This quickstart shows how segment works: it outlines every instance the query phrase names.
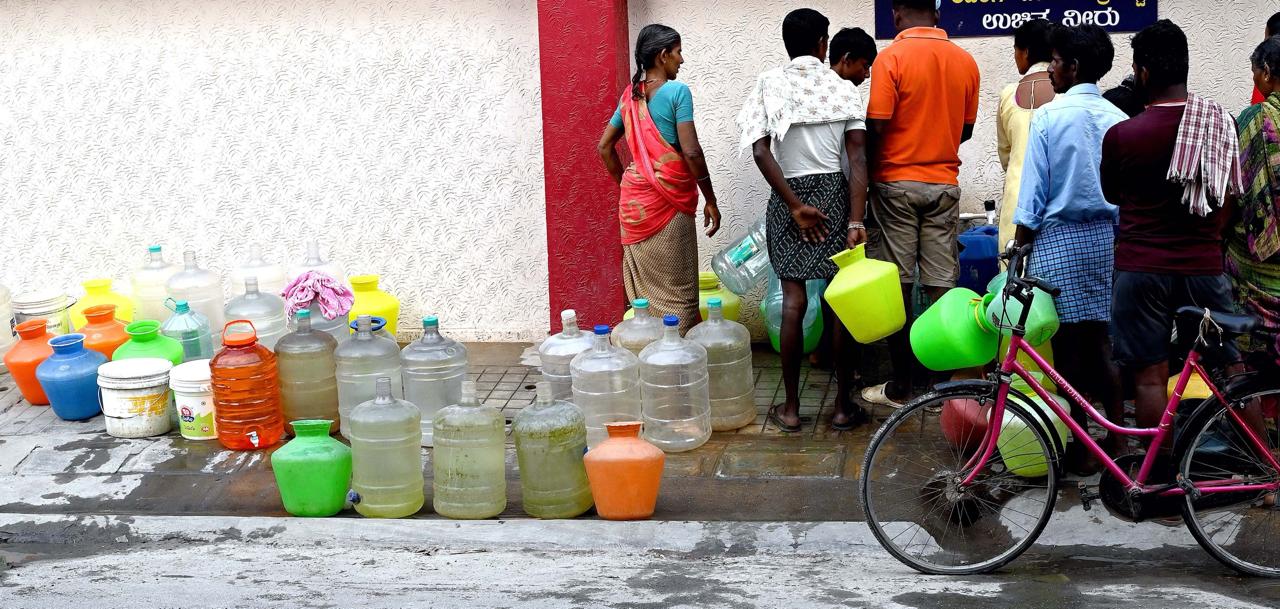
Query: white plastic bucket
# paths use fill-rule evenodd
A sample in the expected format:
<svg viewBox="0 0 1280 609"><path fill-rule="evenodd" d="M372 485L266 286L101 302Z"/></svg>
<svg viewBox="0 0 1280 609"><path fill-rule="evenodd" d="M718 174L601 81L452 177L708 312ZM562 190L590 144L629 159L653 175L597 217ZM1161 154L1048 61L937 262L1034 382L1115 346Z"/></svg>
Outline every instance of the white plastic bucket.
<svg viewBox="0 0 1280 609"><path fill-rule="evenodd" d="M201 359L186 362L174 368L170 373L169 383L174 393L174 399L179 421L178 425L182 437L191 440L216 440L216 430L211 383L210 359Z"/></svg>
<svg viewBox="0 0 1280 609"><path fill-rule="evenodd" d="M69 310L78 300L58 291L48 290L15 295L12 299L12 307L16 324L33 319L47 319L49 334L60 335L69 333L73 331Z"/></svg>
<svg viewBox="0 0 1280 609"><path fill-rule="evenodd" d="M174 365L170 361L158 358L137 358L109 362L99 367L98 380L107 434L122 438L137 438L161 435L171 431L173 424L171 413L173 409L169 385L169 374Z"/></svg>

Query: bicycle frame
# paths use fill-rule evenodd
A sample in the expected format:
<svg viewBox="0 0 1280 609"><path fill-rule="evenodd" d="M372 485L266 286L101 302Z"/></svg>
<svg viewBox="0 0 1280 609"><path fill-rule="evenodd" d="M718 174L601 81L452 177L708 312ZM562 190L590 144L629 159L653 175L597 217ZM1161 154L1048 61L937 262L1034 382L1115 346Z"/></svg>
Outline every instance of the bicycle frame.
<svg viewBox="0 0 1280 609"><path fill-rule="evenodd" d="M1038 396L1068 427L1076 440L1083 443L1105 466L1110 473L1132 493L1156 493L1162 496L1179 496L1187 494L1186 486L1164 484L1153 487L1146 484L1161 446L1172 440L1174 416L1192 374L1199 375L1217 399L1221 401L1236 426L1273 468L1280 470L1280 464L1265 443L1245 421L1214 383L1201 364L1199 351L1193 347L1188 356L1171 397L1156 428L1129 428L1113 423L1100 413L1041 356L1024 339L1022 327L1013 330L1008 351L1001 365L999 374L1000 382L989 421L1002 422L1013 374L1024 379ZM1150 438L1147 451L1136 478L1130 478L1087 432L1017 360L1018 353L1024 353L1091 419L1111 432L1126 436ZM962 484L966 486L974 484L977 476L994 454L1001 427L999 423L991 423L979 449L966 465L969 471ZM1212 493L1278 490L1280 482L1265 484L1232 484L1227 481L1209 481L1192 485L1199 493Z"/></svg>

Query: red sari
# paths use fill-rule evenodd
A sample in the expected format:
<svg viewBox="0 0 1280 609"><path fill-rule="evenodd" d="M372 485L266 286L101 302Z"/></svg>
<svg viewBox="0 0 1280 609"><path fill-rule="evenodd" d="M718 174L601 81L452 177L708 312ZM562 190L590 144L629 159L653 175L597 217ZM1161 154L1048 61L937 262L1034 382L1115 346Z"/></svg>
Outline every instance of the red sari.
<svg viewBox="0 0 1280 609"><path fill-rule="evenodd" d="M697 180L683 157L662 135L650 116L642 83L639 100L632 97L632 87L627 88L620 102L626 139L633 161L623 174L619 203L619 217L622 230L622 245L629 245L641 242L660 232L678 212L694 216L698 199Z"/></svg>

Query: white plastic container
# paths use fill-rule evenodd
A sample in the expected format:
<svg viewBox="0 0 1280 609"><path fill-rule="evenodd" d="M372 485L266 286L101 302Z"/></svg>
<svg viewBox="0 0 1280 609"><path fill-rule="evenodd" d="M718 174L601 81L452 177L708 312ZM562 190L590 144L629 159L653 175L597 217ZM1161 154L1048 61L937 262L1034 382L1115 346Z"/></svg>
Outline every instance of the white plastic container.
<svg viewBox="0 0 1280 609"><path fill-rule="evenodd" d="M187 250L184 254L184 268L169 279L166 285L169 296L175 300L186 300L191 310L197 311L206 317L213 331L212 339L215 349L221 345L221 335L218 330L225 326L224 299L221 276L214 272L201 268L197 263L195 251Z"/></svg>
<svg viewBox="0 0 1280 609"><path fill-rule="evenodd" d="M224 309L227 320L243 319L252 322L257 334L258 343L274 351L277 342L288 331L284 300L278 296L261 290L257 277L249 276L243 280L244 293L228 302Z"/></svg>
<svg viewBox="0 0 1280 609"><path fill-rule="evenodd" d="M148 320L163 321L170 315L165 305L168 294L166 285L169 279L181 269L178 265L165 262L160 245L149 246L147 261L134 272L131 281L135 320Z"/></svg>
<svg viewBox="0 0 1280 609"><path fill-rule="evenodd" d="M611 339L613 345L627 349L638 357L641 351L651 343L660 339L664 333L662 320L651 315L648 300L643 298L638 298L632 301L632 317L621 322L612 330Z"/></svg>
<svg viewBox="0 0 1280 609"><path fill-rule="evenodd" d="M712 259L712 268L724 286L739 296L743 296L762 281L771 268L766 239L766 220L762 218L743 235L734 239L729 246L717 253Z"/></svg>
<svg viewBox="0 0 1280 609"><path fill-rule="evenodd" d="M169 384L170 372L174 366L171 361L158 358L140 358L113 361L100 366L98 372L98 383L107 433L115 437L126 438L139 438L161 435L171 431L173 424L173 408Z"/></svg>
<svg viewBox="0 0 1280 609"><path fill-rule="evenodd" d="M346 276L341 268L334 263L326 260L321 256L319 241L309 239L306 243L306 254L302 262L291 267L287 275L287 281L291 282L304 272L315 271L323 273L343 283L347 283Z"/></svg>
<svg viewBox="0 0 1280 609"><path fill-rule="evenodd" d="M174 400L179 420L179 429L182 436L187 439L200 441L216 439L216 429L211 382L210 359L201 359L183 363L171 370L169 383L174 395Z"/></svg>
<svg viewBox="0 0 1280 609"><path fill-rule="evenodd" d="M433 446L434 438L433 420L437 412L443 408L459 404L468 366L468 354L464 345L441 334L437 317L430 316L423 319L423 337L408 345L401 351L402 377L404 399L418 407L422 413L422 446Z"/></svg>
<svg viewBox="0 0 1280 609"><path fill-rule="evenodd" d="M60 335L69 333L73 330L69 311L77 300L57 290L43 290L19 294L13 297L12 306L16 323L20 323L33 319L44 319L48 321L48 330L51 334Z"/></svg>
<svg viewBox="0 0 1280 609"><path fill-rule="evenodd" d="M610 344L610 328L606 325L597 325L594 329L594 340L592 348L579 354L571 362L573 403L583 411L586 423L588 446L593 447L607 439L605 425L609 423L641 420L641 394L639 372L639 360L630 351Z"/></svg>
<svg viewBox="0 0 1280 609"><path fill-rule="evenodd" d="M706 442L711 434L707 350L696 342L680 337L678 330L679 319L674 315L666 315L663 320L665 328L664 336L644 349L639 357L642 400L643 438L666 452L681 452L695 449Z"/></svg>
<svg viewBox="0 0 1280 609"><path fill-rule="evenodd" d="M707 320L697 325L688 332L687 339L701 345L707 351L711 418L712 431L726 431L738 429L752 423L756 417L753 380L752 353L749 330L741 324L724 318L721 298L714 297L707 300L708 313Z"/></svg>
<svg viewBox="0 0 1280 609"><path fill-rule="evenodd" d="M282 265L269 262L264 258L260 246L255 245L250 247L250 253L248 258L232 270L231 277L231 284L234 290L244 285L246 278L253 277L257 279L259 290L264 294L269 294L279 297L288 282L286 271Z"/></svg>

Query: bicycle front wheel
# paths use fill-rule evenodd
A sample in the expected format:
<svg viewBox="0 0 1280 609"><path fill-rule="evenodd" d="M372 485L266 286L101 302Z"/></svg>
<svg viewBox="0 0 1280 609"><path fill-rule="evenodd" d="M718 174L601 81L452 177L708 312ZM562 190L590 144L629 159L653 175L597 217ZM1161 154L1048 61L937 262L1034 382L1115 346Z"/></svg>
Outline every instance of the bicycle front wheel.
<svg viewBox="0 0 1280 609"><path fill-rule="evenodd" d="M1244 574L1267 577L1280 577L1280 513L1275 489L1214 493L1204 492L1197 498L1185 496L1182 507L1184 521L1192 534L1204 549L1222 563ZM1227 485L1273 485L1280 481L1280 474L1260 452L1259 448L1229 414L1226 407L1215 401L1216 411L1195 418L1186 432L1192 434L1181 457L1179 470L1184 479L1198 486ZM1242 413L1247 424L1272 455L1279 454L1276 407L1280 402L1280 391L1253 397Z"/></svg>
<svg viewBox="0 0 1280 609"><path fill-rule="evenodd" d="M878 540L897 560L926 574L957 575L991 572L1007 564L1032 545L1050 518L1056 500L1057 480L1053 445L1038 420L1010 399L1002 422L987 422L995 399L978 389L929 393L898 411L877 431L868 448L862 472L861 494L868 525ZM973 485L961 486L989 423L1001 425L997 451L980 469Z"/></svg>

